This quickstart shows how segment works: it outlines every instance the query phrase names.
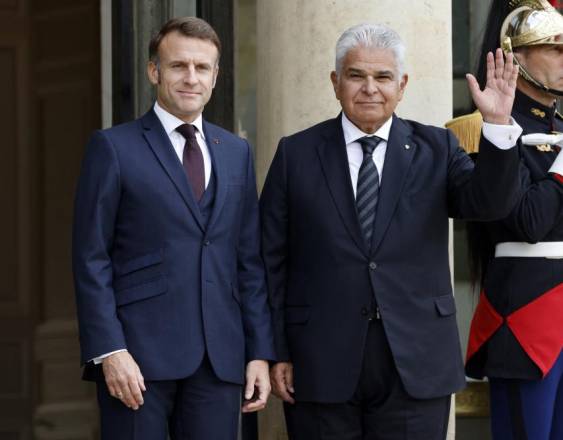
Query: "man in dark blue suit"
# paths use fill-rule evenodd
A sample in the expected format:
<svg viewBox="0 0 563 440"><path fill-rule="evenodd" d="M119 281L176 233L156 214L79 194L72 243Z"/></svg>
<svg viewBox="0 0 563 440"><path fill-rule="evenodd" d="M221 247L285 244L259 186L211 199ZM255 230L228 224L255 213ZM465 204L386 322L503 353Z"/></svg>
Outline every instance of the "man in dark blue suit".
<svg viewBox="0 0 563 440"><path fill-rule="evenodd" d="M336 47L336 67L330 78L343 111L338 117L281 139L261 196L263 254L272 309L278 362L271 370L273 392L284 400L290 440L432 440L445 439L451 394L465 385L450 277L448 246L448 217L490 219L505 216L518 199L518 153L514 146L522 129L510 119L517 73L510 54L504 63L502 52L488 55L488 84L482 92L473 77L468 77L472 95L486 122L481 142L481 158L475 167L449 131L398 118L394 112L408 81L403 64L405 48L399 36L385 25L367 25L352 27L341 36Z"/></svg>
<svg viewBox="0 0 563 440"><path fill-rule="evenodd" d="M228 440L236 438L241 401L241 386L245 383L243 411L255 411L264 407L270 391L268 361L274 359L272 331L260 254L258 206L251 150L246 141L202 119L202 110L210 98L218 72L220 42L214 30L204 20L188 17L169 21L151 41L148 75L158 94L153 108L138 120L94 133L90 141L83 164L76 197L73 239L73 259L82 359L86 377L97 381L103 439L165 440L169 434L172 439Z"/></svg>

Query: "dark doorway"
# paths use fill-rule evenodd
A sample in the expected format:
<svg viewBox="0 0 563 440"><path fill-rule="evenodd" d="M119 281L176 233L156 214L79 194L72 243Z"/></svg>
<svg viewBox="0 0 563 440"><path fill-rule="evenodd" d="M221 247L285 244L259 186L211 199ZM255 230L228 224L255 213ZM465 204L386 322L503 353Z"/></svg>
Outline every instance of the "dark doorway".
<svg viewBox="0 0 563 440"><path fill-rule="evenodd" d="M0 230L2 247L0 303L0 438L5 439L42 439L93 438L96 423L90 388L80 381L77 336L70 261L70 236L74 190L85 143L89 133L100 125L100 0L0 0L0 54L2 69L0 122L3 135L0 177L0 197L3 214L0 218Z"/></svg>

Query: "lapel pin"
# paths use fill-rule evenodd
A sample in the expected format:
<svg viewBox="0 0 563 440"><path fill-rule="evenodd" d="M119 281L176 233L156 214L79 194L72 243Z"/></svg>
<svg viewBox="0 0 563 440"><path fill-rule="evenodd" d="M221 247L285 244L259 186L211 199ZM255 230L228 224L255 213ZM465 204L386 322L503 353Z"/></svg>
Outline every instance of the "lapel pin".
<svg viewBox="0 0 563 440"><path fill-rule="evenodd" d="M214 144L220 144L220 140L216 138L213 139Z"/></svg>
<svg viewBox="0 0 563 440"><path fill-rule="evenodd" d="M407 150L409 150L410 149L410 145L406 144L405 144L404 148Z"/></svg>

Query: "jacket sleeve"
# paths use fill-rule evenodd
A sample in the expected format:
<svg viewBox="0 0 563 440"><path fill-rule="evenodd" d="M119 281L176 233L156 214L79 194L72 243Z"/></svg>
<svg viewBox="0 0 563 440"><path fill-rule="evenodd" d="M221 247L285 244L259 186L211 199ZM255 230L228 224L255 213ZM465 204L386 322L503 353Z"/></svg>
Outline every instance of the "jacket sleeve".
<svg viewBox="0 0 563 440"><path fill-rule="evenodd" d="M289 225L288 220L288 199L286 165L284 150L284 140L282 137L267 175L260 199L260 206L262 222L262 255L266 269L266 278L273 323L275 348L278 361L291 361L286 339L284 311L287 281L287 265Z"/></svg>
<svg viewBox="0 0 563 440"><path fill-rule="evenodd" d="M515 205L520 195L519 170L519 153L517 148L511 148L506 151L496 147L481 135L478 160L475 165L471 159L459 145L454 135L448 131L448 208L450 217L482 221L498 220L507 216Z"/></svg>
<svg viewBox="0 0 563 440"><path fill-rule="evenodd" d="M563 221L563 177L557 173L548 172L543 180L532 182L528 168L522 163L521 168L521 179L522 195L511 213L503 222L506 227L512 231L519 240L534 243L541 241L558 225Z"/></svg>
<svg viewBox="0 0 563 440"><path fill-rule="evenodd" d="M264 267L260 255L260 226L255 174L250 147L246 143L247 165L244 204L237 250L237 267L238 285L241 301L247 361L256 360L262 360L275 361L275 355L273 341L271 317L268 301L264 275Z"/></svg>
<svg viewBox="0 0 563 440"><path fill-rule="evenodd" d="M127 348L122 327L117 315L113 284L113 273L111 257L114 235L114 227L120 199L120 172L116 153L107 136L99 130L90 139L83 162L75 199L72 247L72 259L79 328L82 364L105 353Z"/></svg>

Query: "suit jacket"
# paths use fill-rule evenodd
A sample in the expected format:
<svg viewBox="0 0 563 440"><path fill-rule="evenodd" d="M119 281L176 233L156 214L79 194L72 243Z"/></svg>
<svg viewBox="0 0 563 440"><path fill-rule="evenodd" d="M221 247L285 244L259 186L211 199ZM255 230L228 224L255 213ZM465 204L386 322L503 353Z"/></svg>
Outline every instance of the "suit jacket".
<svg viewBox="0 0 563 440"><path fill-rule="evenodd" d="M269 172L261 198L263 256L273 314L275 340L278 359L293 362L296 400L342 403L351 397L358 383L368 325L366 311L375 296L397 369L408 393L414 398L430 398L449 394L463 387L465 383L450 276L448 248L448 217L479 219L499 218L507 214L517 199L518 154L516 149L505 151L498 149L485 140L481 142L482 161L475 167L449 131L394 117L388 144L371 249L367 248L358 222L340 116L281 140Z"/></svg>
<svg viewBox="0 0 563 440"><path fill-rule="evenodd" d="M182 166L156 114L151 110L138 120L94 133L88 145L76 194L73 239L73 263L80 335L82 362L120 348L127 348L139 365L146 380L163 380L187 377L197 369L206 351L218 377L224 381L243 383L245 361L273 358L272 332L259 245L258 205L251 151L247 142L210 123L203 122L205 138L211 154L215 181L215 201L209 221L205 223Z"/></svg>

